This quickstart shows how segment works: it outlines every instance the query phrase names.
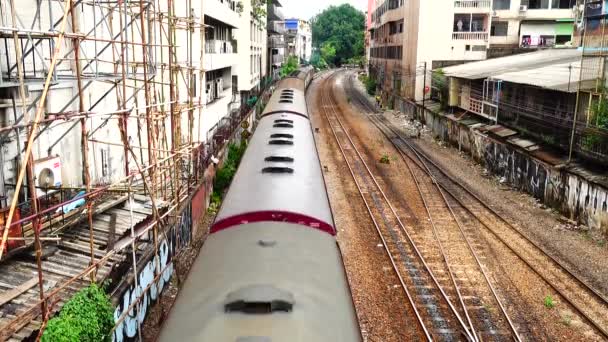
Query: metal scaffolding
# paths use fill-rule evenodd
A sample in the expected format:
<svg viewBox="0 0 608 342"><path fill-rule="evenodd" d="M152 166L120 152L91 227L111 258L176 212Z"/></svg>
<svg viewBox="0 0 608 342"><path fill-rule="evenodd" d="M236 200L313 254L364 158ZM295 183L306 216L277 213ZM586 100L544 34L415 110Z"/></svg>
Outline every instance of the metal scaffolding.
<svg viewBox="0 0 608 342"><path fill-rule="evenodd" d="M10 0L0 2L0 47L4 67L0 86L11 94L14 118L7 124L0 122L0 140L3 144L16 144L17 172L6 206L0 244L0 267L4 267L14 255L35 250L38 300L29 302L0 325L0 340L9 339L27 326L42 332L47 321L71 293L88 282L102 282L109 273L105 270L108 261L130 258L133 279L137 284L137 268L146 243L154 252L158 277L164 273L157 254L160 241L166 238L166 228L174 223L178 211L200 181L212 155L220 148L212 141L208 143L194 127L203 120L203 88L204 18L201 1L193 5L192 0L98 0L28 1L24 3ZM80 127L80 186L55 189L54 202L42 201L34 177L34 152L52 155L68 136L75 134L76 126ZM53 286L48 286L49 269L44 267L43 255L46 247L58 244L66 227L80 219L88 228L88 265L61 278L51 277L60 281ZM101 252L96 244L95 215L120 202L127 203L131 216L128 234L116 242L112 231L105 250ZM93 158L98 147L121 149L122 175L111 180L91 176L98 163ZM144 197L152 211L146 224L137 228L133 219L135 199ZM52 94L66 84L75 94L57 110ZM26 283L9 290L2 305L31 289ZM117 318L117 326L141 299L142 295ZM98 137L103 129L116 131L116 136ZM42 137L47 140L44 151L37 143ZM65 190L81 193L77 196L63 196ZM65 210L83 200L80 209ZM19 235L12 234L18 227Z"/></svg>

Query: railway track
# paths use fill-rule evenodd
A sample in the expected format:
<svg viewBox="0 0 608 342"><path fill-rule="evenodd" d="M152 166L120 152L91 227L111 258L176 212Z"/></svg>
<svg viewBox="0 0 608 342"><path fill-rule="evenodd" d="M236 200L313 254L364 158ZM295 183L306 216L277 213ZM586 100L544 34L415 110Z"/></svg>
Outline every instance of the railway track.
<svg viewBox="0 0 608 342"><path fill-rule="evenodd" d="M430 158L404 137L402 133L395 129L391 123L381 115L375 115L377 111L359 91L353 88L351 74L347 88L349 95L355 98L370 120L389 140L396 147L403 159L409 159L414 166L437 186L444 194L444 203L452 209L454 217L459 221L463 229L463 235L473 239L479 235L480 230L485 230L493 236L546 283L551 288L604 338L608 338L608 300L600 293L571 271L562 263L529 238L513 225L510 221L462 184L447 173ZM425 196L424 189L420 196Z"/></svg>
<svg viewBox="0 0 608 342"><path fill-rule="evenodd" d="M474 341L478 340L470 326L463 318L464 316L452 302L450 298L458 298L459 302L463 302L462 295L452 289L445 289L430 268L416 244L402 223L397 211L380 186L337 114L337 106L329 88L322 92L322 107L324 115L358 189L391 263L392 267L409 302L412 316L416 317L418 324L419 335L427 340L436 340L448 341L467 340ZM322 81L324 88L331 84L331 75Z"/></svg>

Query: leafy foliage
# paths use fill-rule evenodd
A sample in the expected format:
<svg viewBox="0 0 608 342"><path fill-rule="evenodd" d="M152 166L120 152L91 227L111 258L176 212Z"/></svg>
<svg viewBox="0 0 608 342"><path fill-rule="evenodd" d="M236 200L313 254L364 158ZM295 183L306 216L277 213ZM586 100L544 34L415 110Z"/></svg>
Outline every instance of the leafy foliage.
<svg viewBox="0 0 608 342"><path fill-rule="evenodd" d="M286 63L285 63L281 66L280 75L282 77L288 76L288 75L297 70L299 65L297 56L289 56L287 59Z"/></svg>
<svg viewBox="0 0 608 342"><path fill-rule="evenodd" d="M591 116L589 121L592 125L601 130L608 130L608 99L601 98L592 105L590 112ZM582 141L583 148L590 149L598 148L601 145L608 143L607 133L603 134L597 130L592 130L584 134Z"/></svg>
<svg viewBox="0 0 608 342"><path fill-rule="evenodd" d="M326 69L328 66L326 61L322 58L320 53L318 51L314 51L311 57L310 63L316 68L319 69Z"/></svg>
<svg viewBox="0 0 608 342"><path fill-rule="evenodd" d="M555 307L555 303L553 297L549 295L547 295L544 299L544 306L548 308L553 308Z"/></svg>
<svg viewBox="0 0 608 342"><path fill-rule="evenodd" d="M600 99L592 108L592 117L591 122L595 124L599 128L604 129L608 129L608 99Z"/></svg>
<svg viewBox="0 0 608 342"><path fill-rule="evenodd" d="M448 80L442 68L432 72L431 82L432 92L431 97L439 101L441 105L441 109L445 109L448 107L449 93Z"/></svg>
<svg viewBox="0 0 608 342"><path fill-rule="evenodd" d="M377 84L375 79L371 77L365 75L361 75L359 78L360 80L364 85L368 94L373 96L376 92Z"/></svg>
<svg viewBox="0 0 608 342"><path fill-rule="evenodd" d="M84 341L110 341L110 332L114 324L113 309L109 298L102 288L94 284L81 290L68 301L63 307L59 315L49 321L42 337L42 342L61 341L59 342Z"/></svg>
<svg viewBox="0 0 608 342"><path fill-rule="evenodd" d="M313 40L314 45L321 50L328 47L335 49L335 54L330 54L325 57L321 51L321 57L327 64L340 65L346 62L351 58L364 55L364 41L365 17L363 13L347 3L339 6L331 6L316 16L311 20Z"/></svg>
<svg viewBox="0 0 608 342"><path fill-rule="evenodd" d="M242 141L240 145L235 144L233 143L228 146L228 152L226 160L221 168L217 171L214 182L214 190L211 199L212 210L218 210L223 195L225 191L229 186L234 176L246 149L247 145L246 141Z"/></svg>
<svg viewBox="0 0 608 342"><path fill-rule="evenodd" d="M336 54L336 50L335 45L332 41L327 41L322 44L320 49L321 53L321 57L325 62L330 61L335 61Z"/></svg>
<svg viewBox="0 0 608 342"><path fill-rule="evenodd" d="M267 15L267 6L270 2L270 0L252 0L251 5L252 3L252 14L253 18L257 23L260 26L265 26L265 19Z"/></svg>

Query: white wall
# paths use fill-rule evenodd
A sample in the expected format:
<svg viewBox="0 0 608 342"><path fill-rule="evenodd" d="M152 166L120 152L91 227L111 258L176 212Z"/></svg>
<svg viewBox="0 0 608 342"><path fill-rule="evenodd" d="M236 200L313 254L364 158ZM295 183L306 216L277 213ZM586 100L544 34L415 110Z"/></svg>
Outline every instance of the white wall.
<svg viewBox="0 0 608 342"><path fill-rule="evenodd" d="M473 46L488 46L488 42L484 40L456 40L452 38L454 18L454 1L450 0L440 0L433 2L421 0L419 10L419 24L417 54L417 62L416 66L420 68L416 78L416 101L421 100L424 87L424 77L423 68L424 62L427 62L427 69L432 70L433 61L444 61L481 60L486 58L486 51L472 51ZM491 16L488 10L487 32L489 33ZM427 87L431 83L427 76ZM468 52L466 48L468 44L470 48ZM463 14L463 9L458 12ZM474 11L479 14L479 9ZM443 10L436 10L440 8Z"/></svg>
<svg viewBox="0 0 608 342"><path fill-rule="evenodd" d="M240 25L236 35L239 44L238 61L236 69L238 76L238 87L239 91L248 91L260 84L261 79L266 75L267 66L266 62L267 46L267 39L266 22L265 18L261 23L254 19L251 12L252 10L251 0L243 0L244 9L240 19ZM254 65L252 66L252 60Z"/></svg>

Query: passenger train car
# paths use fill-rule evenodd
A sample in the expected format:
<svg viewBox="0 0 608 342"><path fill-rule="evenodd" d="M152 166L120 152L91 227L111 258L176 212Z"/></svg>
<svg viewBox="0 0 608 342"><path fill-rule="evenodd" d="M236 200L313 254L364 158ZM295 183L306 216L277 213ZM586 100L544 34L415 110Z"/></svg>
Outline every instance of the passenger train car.
<svg viewBox="0 0 608 342"><path fill-rule="evenodd" d="M313 72L311 68L296 73L280 82L263 113L208 237L197 258L160 333L159 341L303 342L344 341L361 341L361 336L340 253L335 238L336 232L315 144L305 99L305 91L312 79Z"/></svg>

